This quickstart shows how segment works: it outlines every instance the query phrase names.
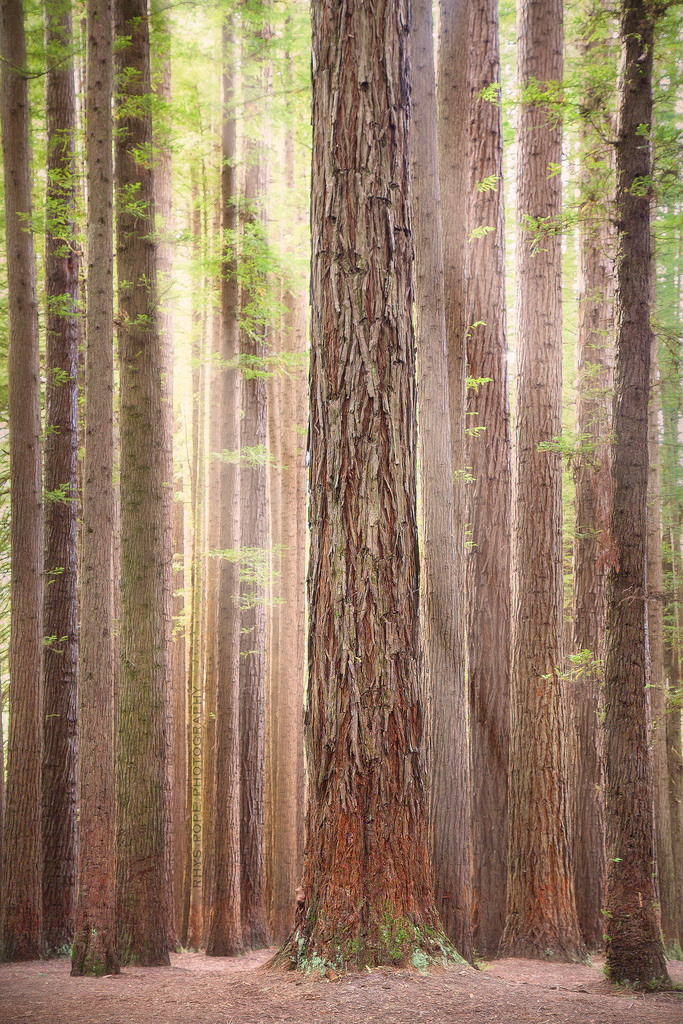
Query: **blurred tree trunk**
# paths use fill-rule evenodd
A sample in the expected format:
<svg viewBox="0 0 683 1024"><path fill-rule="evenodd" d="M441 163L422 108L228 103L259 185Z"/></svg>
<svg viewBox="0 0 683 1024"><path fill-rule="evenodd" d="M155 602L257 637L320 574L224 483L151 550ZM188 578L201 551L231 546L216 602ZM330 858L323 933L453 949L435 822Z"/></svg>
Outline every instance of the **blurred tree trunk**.
<svg viewBox="0 0 683 1024"><path fill-rule="evenodd" d="M211 910L206 952L210 955L235 955L242 951L240 883L239 686L240 645L239 569L235 556L240 540L240 469L237 457L240 445L240 376L236 365L239 352L238 311L239 292L237 278L236 242L237 222L235 87L234 59L236 50L232 17L226 17L222 30L221 214L221 302L220 443L220 500L218 592L218 671L216 683L216 785Z"/></svg>
<svg viewBox="0 0 683 1024"><path fill-rule="evenodd" d="M461 624L461 535L456 534L450 420L436 113L436 91L431 0L413 0L412 69L413 73L411 151L415 254L415 312L418 371L418 403L421 511L421 543L420 616L424 682L428 709L428 762L431 766L430 817L437 905L447 932L461 955L472 960L471 907L471 856L469 822L469 774L464 683L464 651Z"/></svg>

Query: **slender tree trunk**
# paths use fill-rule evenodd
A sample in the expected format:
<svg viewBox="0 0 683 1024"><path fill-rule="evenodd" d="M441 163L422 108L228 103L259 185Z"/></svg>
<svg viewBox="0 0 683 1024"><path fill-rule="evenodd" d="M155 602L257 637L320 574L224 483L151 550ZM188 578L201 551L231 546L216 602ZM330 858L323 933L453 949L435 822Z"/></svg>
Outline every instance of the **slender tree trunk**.
<svg viewBox="0 0 683 1024"><path fill-rule="evenodd" d="M467 421L470 432L466 460L472 480L466 485L467 515L470 531L466 562L468 690L472 789L473 943L480 955L492 956L496 954L505 923L507 853L507 784L510 700L511 473L505 275L502 107L481 97L484 87L500 82L498 0L470 4L469 41L469 114L470 132L469 233L483 226L494 229L470 241L467 250L467 347L468 377L484 383L469 387L467 405ZM482 190L482 183L494 177L495 187Z"/></svg>
<svg viewBox="0 0 683 1024"><path fill-rule="evenodd" d="M424 684L428 709L428 755L431 760L430 822L437 906L446 930L461 955L472 960L471 905L471 857L469 823L469 770L464 683L464 655L461 621L460 537L456 534L451 442L437 140L435 78L431 0L414 0L412 47L413 75L411 151L416 272L415 281L416 337L418 360L418 402L421 504L422 511L420 613Z"/></svg>
<svg viewBox="0 0 683 1024"><path fill-rule="evenodd" d="M152 51L158 61L156 94L160 102L155 117L155 179L156 227L158 242L159 329L160 333L163 430L163 505L162 514L164 590L164 648L168 653L166 661L165 704L166 726L166 873L172 907L175 899L175 884L178 876L175 865L176 852L174 844L176 803L174 796L176 750L175 746L174 671L173 654L173 527L174 507L173 484L173 309L170 295L173 279L172 159L170 141L171 66L171 27L169 6L162 0L152 0L150 9L153 38ZM174 913L168 913L168 949L177 948L178 942Z"/></svg>
<svg viewBox="0 0 683 1024"><path fill-rule="evenodd" d="M269 944L265 896L265 823L264 819L266 655L265 646L266 609L266 590L260 578L268 564L268 545L266 503L266 468L263 459L267 438L267 383L259 371L258 362L265 354L265 328L257 318L240 331L240 357L242 365L242 401L241 448L248 456L242 459L240 488L241 502L241 558L245 569L252 563L255 579L242 581L240 589L241 615L240 701L241 869L241 910L243 939L247 947L260 948ZM258 252L259 236L265 236L265 226L261 221L261 202L266 190L268 176L265 145L249 137L245 144L244 233ZM256 96L265 86L267 73L261 51L254 68L245 78L245 119L254 118ZM248 321L253 317L252 308L259 298L243 284L241 295L242 319ZM268 30L263 29L259 42L262 47Z"/></svg>
<svg viewBox="0 0 683 1024"><path fill-rule="evenodd" d="M45 46L49 65L46 77L47 163L45 282L47 311L46 328L45 552L44 557L45 580L43 615L46 642L43 657L43 724L42 807L43 877L43 934L46 951L51 952L69 945L73 937L76 887L76 789L78 670L77 578L77 467L78 261L73 209L76 201L75 134L75 97L72 50L72 26L70 5L56 7L45 2Z"/></svg>
<svg viewBox="0 0 683 1024"><path fill-rule="evenodd" d="M305 511L298 499L301 488L305 486L305 468L300 455L302 422L300 394L305 394L306 380L303 362L306 343L305 300L294 279L284 281L282 349L286 357L280 383L280 415L281 463L278 541L281 546L278 567L281 574L279 592L280 599L276 665L271 666L273 681L270 716L272 741L271 767L272 789L272 852L270 914L271 933L276 943L282 943L292 930L296 908L296 888L301 875L300 837L303 832L303 689L304 677L303 650L296 640L303 629L305 584L298 548L300 519L305 521ZM285 133L284 148L283 209L292 209L295 186L295 133L290 129ZM283 252L292 244L292 229L299 226L290 222L283 230ZM288 88L292 88L292 61L289 55L285 57Z"/></svg>
<svg viewBox="0 0 683 1024"><path fill-rule="evenodd" d="M210 955L233 955L242 952L240 883L239 691L240 633L239 592L239 570L234 555L239 545L240 473L236 455L240 446L240 378L236 363L239 354L237 261L235 248L237 223L235 158L236 154L236 127L234 109L235 85L234 59L235 45L232 18L226 18L222 30L222 64L221 211L222 215L221 334L221 423L220 446L224 455L220 465L220 505L219 544L222 554L219 564L218 593L218 663L216 717L216 797L211 912L206 952Z"/></svg>
<svg viewBox="0 0 683 1024"><path fill-rule="evenodd" d="M88 292L86 328L87 348L85 375L85 449L83 471L83 493L80 608L81 612L79 729L80 773L78 888L76 927L72 956L72 975L119 973L115 936L115 845L113 584L112 561L114 520L113 464L114 437L113 176L111 102L113 83L113 25L111 0L89 0L87 15L87 55L88 69L86 150L88 183Z"/></svg>
<svg viewBox="0 0 683 1024"><path fill-rule="evenodd" d="M648 650L646 552L646 513L648 462L648 400L649 396L651 260L650 199L646 189L632 187L650 178L650 144L639 128L652 123L652 69L653 21L647 0L623 0L620 31L622 54L618 98L616 159L619 254L616 289L616 350L612 468L614 500L610 523L615 559L607 578L605 701L606 844L607 848L606 938L608 978L650 988L668 984L656 897L656 855L653 821L653 792L648 690Z"/></svg>
<svg viewBox="0 0 683 1024"><path fill-rule="evenodd" d="M308 582L310 614L306 736L310 772L306 854L294 932L280 954L303 968L315 955L327 962L357 966L404 962L418 949L431 951L442 934L435 909L429 869L422 751L424 711L418 668L418 558L415 513L415 402L409 177L409 118L408 7L401 2L349 5L338 11L318 0L313 5L312 355L309 422L311 547Z"/></svg>
<svg viewBox="0 0 683 1024"><path fill-rule="evenodd" d="M681 589L681 527L680 512L676 506L671 527L672 583L674 598L674 639L671 658L672 668L669 683L669 697L666 720L670 813L676 887L676 904L679 935L683 937L683 751L681 713L681 687L683 683L683 675L681 669L681 638L683 634L682 610L683 606L683 593Z"/></svg>
<svg viewBox="0 0 683 1024"><path fill-rule="evenodd" d="M184 892L185 840L188 827L186 817L187 776L186 683L186 646L184 570L184 506L182 497L178 496L182 491L182 479L176 482L176 497L174 503L174 548L175 554L173 610L174 614L173 679L174 731L173 835L174 849L174 880L173 893L176 936L182 936Z"/></svg>
<svg viewBox="0 0 683 1024"><path fill-rule="evenodd" d="M661 386L658 369L657 336L653 330L651 334L650 387L648 410L648 474L646 551L647 567L647 610L650 665L650 680L649 693L652 727L654 807L658 892L662 932L665 948L674 947L680 944L677 916L675 872L672 833L666 727L668 695L664 663L664 629L660 455L659 450L659 419L661 404ZM652 274L653 285L655 269L653 261ZM652 296L654 307L654 286Z"/></svg>
<svg viewBox="0 0 683 1024"><path fill-rule="evenodd" d="M569 840L569 814L566 769L566 715L561 675L563 635L562 474L560 455L551 445L561 432L561 237L557 221L561 210L560 166L562 133L551 99L563 76L562 3L556 0L541 4L523 0L517 12L518 78L521 88L547 91L550 100L525 98L519 112L517 206L517 366L515 460L514 587L513 591L507 917L500 951L505 955L575 959L585 954L576 914ZM536 218L537 230L531 231L527 217Z"/></svg>
<svg viewBox="0 0 683 1024"><path fill-rule="evenodd" d="M586 115L581 124L581 154L580 181L582 215L578 259L578 305L576 426L580 448L573 462L576 512L573 557L573 652L579 659L570 677L568 692L572 719L571 776L574 781L572 796L572 828L575 890L579 925L588 950L603 946L604 919L602 915L606 866L605 858L602 741L600 728L602 667L604 658L604 596L609 547L609 518L612 495L609 455L610 403L612 376L614 313L614 231L605 206L610 196L605 194L612 171L609 147L594 124L608 100L590 78L583 99ZM585 72L610 60L609 47L594 38L590 16L583 33L582 60ZM590 11L599 14L596 5Z"/></svg>
<svg viewBox="0 0 683 1024"><path fill-rule="evenodd" d="M117 62L121 78L116 145L117 227L117 263L119 290L121 405L121 669L118 705L117 798L117 929L119 954L123 961L145 965L168 964L168 926L166 770L167 649L165 645L165 472L167 465L157 287L157 250L154 219L154 170L149 151L153 142L148 97L151 93L148 19L146 0L116 0Z"/></svg>
<svg viewBox="0 0 683 1024"><path fill-rule="evenodd" d="M9 353L8 360L11 516L11 620L9 662L10 682L9 725L3 867L0 908L0 957L9 960L37 959L42 952L41 757L41 684L43 641L42 611L43 529L39 395L40 378L36 276L32 234L29 141L29 106L23 7L21 0L3 0L0 15L0 77L4 197L9 309Z"/></svg>

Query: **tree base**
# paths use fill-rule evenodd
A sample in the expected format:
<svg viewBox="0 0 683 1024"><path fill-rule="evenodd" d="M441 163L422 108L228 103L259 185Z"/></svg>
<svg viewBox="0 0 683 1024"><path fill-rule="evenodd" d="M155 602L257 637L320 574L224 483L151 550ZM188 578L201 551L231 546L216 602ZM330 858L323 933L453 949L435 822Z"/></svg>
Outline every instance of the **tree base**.
<svg viewBox="0 0 683 1024"><path fill-rule="evenodd" d="M118 958L111 942L107 941L103 933L91 929L83 932L75 937L73 946L72 957L71 976L86 976L101 977L107 975L116 975L120 973L120 967Z"/></svg>
<svg viewBox="0 0 683 1024"><path fill-rule="evenodd" d="M394 915L386 908L381 915L370 915L363 928L351 929L348 924L342 927L324 923L319 915L310 928L306 928L306 916L302 912L292 933L268 964L268 968L297 970L309 975L316 973L323 977L337 976L351 971L383 966L426 968L430 966L446 966L450 964L468 965L450 942L437 919L433 925L419 925L404 916Z"/></svg>

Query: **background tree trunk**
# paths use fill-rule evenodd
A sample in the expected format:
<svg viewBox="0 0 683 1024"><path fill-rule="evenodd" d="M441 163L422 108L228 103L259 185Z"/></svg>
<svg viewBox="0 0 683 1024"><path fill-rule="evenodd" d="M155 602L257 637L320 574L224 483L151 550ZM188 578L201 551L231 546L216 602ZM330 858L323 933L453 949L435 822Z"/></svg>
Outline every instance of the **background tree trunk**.
<svg viewBox="0 0 683 1024"><path fill-rule="evenodd" d="M113 462L114 454L113 171L111 101L113 85L113 25L111 0L89 0L87 14L87 54L88 70L86 150L88 181L88 245L87 350L85 374L85 441L82 514L79 738L80 766L78 893L76 927L72 955L72 975L119 973L115 939L115 845L113 583L112 562L114 519Z"/></svg>
<svg viewBox="0 0 683 1024"><path fill-rule="evenodd" d="M563 627L562 478L560 454L552 446L561 433L561 235L558 220L561 208L560 166L562 134L553 96L563 77L562 3L556 0L541 4L523 0L517 10L518 80L523 90L543 91L541 99L526 95L519 112L517 204L517 372L515 438L514 586L513 590L507 919L500 949L505 956L578 958L584 951L577 921L569 843L569 814L566 769L566 716L561 674Z"/></svg>
<svg viewBox="0 0 683 1024"><path fill-rule="evenodd" d="M76 890L76 792L78 669L77 574L77 465L78 443L77 405L78 375L78 247L75 235L76 174L74 140L76 125L71 7L44 3L45 12L47 155L45 271L46 315L45 547L44 632L47 639L43 655L43 742L42 803L43 887L43 929L45 948L49 953L69 946L73 937Z"/></svg>
<svg viewBox="0 0 683 1024"><path fill-rule="evenodd" d="M218 574L218 663L216 713L216 792L211 910L206 952L210 955L234 955L242 952L240 881L239 689L240 647L239 570L235 556L240 540L240 471L237 455L240 445L240 376L236 364L239 353L236 242L237 217L236 200L236 126L234 108L235 86L234 57L236 51L232 17L223 22L222 39L221 213L222 228L221 251L221 401L220 445L223 456L220 466L220 505L219 544L221 551Z"/></svg>
<svg viewBox="0 0 683 1024"><path fill-rule="evenodd" d="M42 670L43 526L39 394L40 379L36 275L32 236L29 137L29 107L23 7L21 0L4 0L0 16L0 82L9 319L9 353L8 360L11 510L11 625L9 659L10 687L2 894L0 905L0 949L5 960L38 959L42 950L41 756Z"/></svg>
<svg viewBox="0 0 683 1024"><path fill-rule="evenodd" d="M616 283L616 350L612 468L614 498L610 527L616 562L607 577L605 700L606 845L607 849L606 936L608 978L650 988L668 984L656 892L656 856L653 817L653 791L650 741L646 558L646 510L648 463L648 412L650 357L651 238L649 194L637 185L650 179L650 142L638 128L652 123L652 68L653 22L647 0L623 0L620 31L622 58L618 95L616 162L619 252Z"/></svg>
<svg viewBox="0 0 683 1024"><path fill-rule="evenodd" d="M166 465L163 410L162 355L159 335L153 169L148 163L152 137L149 103L150 87L149 29L146 0L116 0L117 66L121 78L115 151L116 159L120 382L121 386L121 673L118 704L117 803L117 921L118 951L122 961L145 965L168 964L168 931L166 771L166 713L165 582L164 472Z"/></svg>
<svg viewBox="0 0 683 1024"><path fill-rule="evenodd" d="M468 691L472 787L473 943L479 955L492 956L496 954L505 923L507 855L507 781L509 734L511 554L511 458L506 316L502 112L500 105L481 98L482 89L500 81L498 0L470 4L469 39L469 118L470 160L467 265L468 291L466 316L468 377L487 382L470 386L467 397L468 444L466 498L469 529L466 562ZM471 232L483 226L494 229L481 237L471 237ZM482 188L494 176L494 188Z"/></svg>
<svg viewBox="0 0 683 1024"><path fill-rule="evenodd" d="M461 625L462 561L459 555L463 537L456 534L451 441L436 115L435 78L431 0L414 0L411 51L413 67L411 154L414 220L416 333L418 366L418 402L421 508L421 542L420 617L424 683L428 709L428 757L431 771L430 820L436 902L447 932L461 955L472 960L471 904L470 781L464 684L464 651Z"/></svg>

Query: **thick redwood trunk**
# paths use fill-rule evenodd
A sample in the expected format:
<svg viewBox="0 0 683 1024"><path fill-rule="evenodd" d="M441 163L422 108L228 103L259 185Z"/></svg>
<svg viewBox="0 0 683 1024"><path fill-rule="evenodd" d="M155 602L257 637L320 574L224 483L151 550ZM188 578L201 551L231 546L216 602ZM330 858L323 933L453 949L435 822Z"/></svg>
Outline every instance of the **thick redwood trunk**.
<svg viewBox="0 0 683 1024"><path fill-rule="evenodd" d="M653 23L647 0L623 0L621 19L622 66L619 85L616 157L618 231L621 256L617 262L615 391L614 395L612 473L615 497L609 526L616 560L607 577L605 704L606 843L607 849L606 937L608 978L640 986L659 987L668 983L662 943L656 889L656 854L654 837L652 763L650 736L646 560L646 512L648 465L648 411L650 359L651 236L649 194L637 185L650 177L650 142L640 129L652 122L652 69Z"/></svg>
<svg viewBox="0 0 683 1024"><path fill-rule="evenodd" d="M428 862L422 753L424 710L418 670L418 560L415 512L415 401L408 151L409 98L408 9L401 0L373 5L350 3L338 11L319 0L313 3L313 75L312 350L309 435L311 548L308 581L310 613L306 738L310 773L306 854L295 929L281 956L304 968L316 957L331 966L401 963L418 950L434 951L443 937L435 910Z"/></svg>

